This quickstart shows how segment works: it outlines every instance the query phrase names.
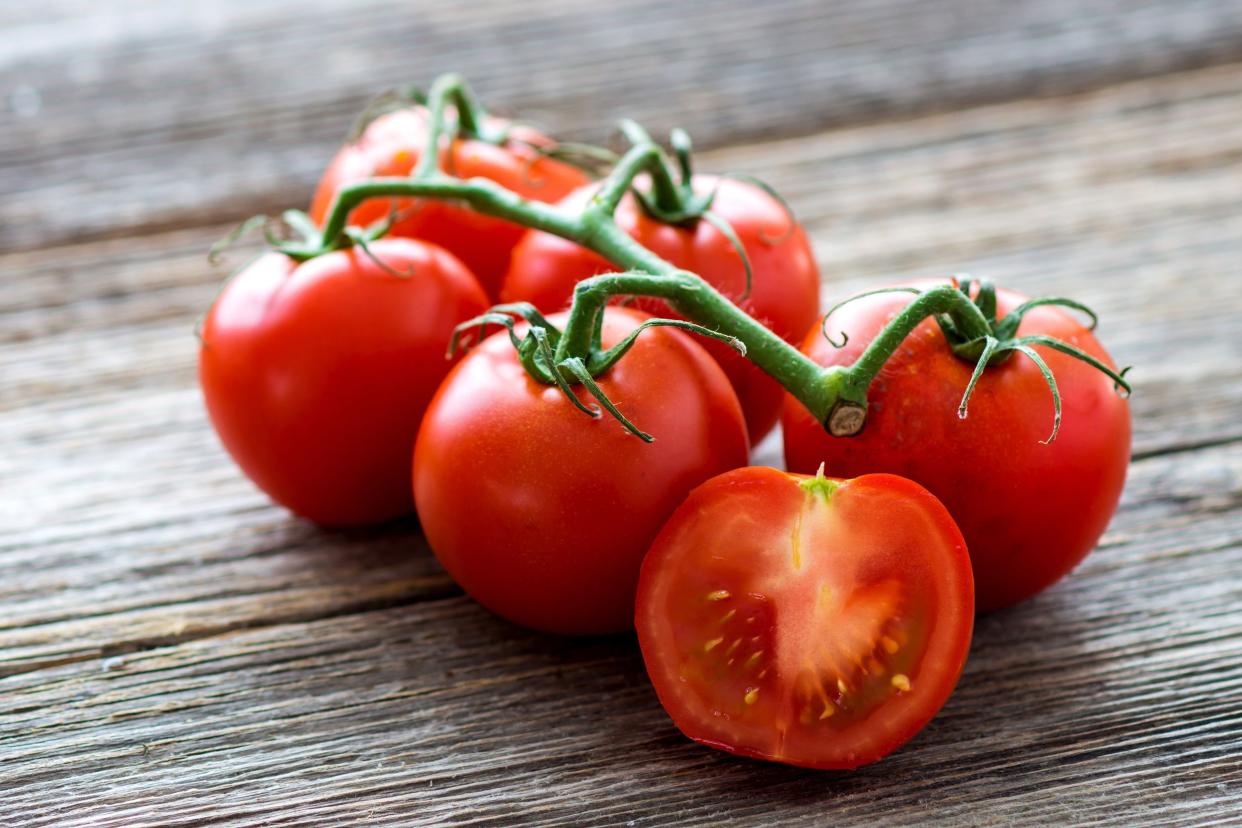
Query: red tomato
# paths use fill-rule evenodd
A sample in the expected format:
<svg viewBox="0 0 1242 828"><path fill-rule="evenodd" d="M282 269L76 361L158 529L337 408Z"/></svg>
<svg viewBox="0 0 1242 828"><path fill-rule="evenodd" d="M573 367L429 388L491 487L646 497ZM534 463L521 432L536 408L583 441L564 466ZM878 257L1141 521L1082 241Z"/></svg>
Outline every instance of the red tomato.
<svg viewBox="0 0 1242 828"><path fill-rule="evenodd" d="M357 248L326 254L300 265L278 252L261 257L231 280L211 308L203 325L199 365L200 379L210 418L226 448L247 475L274 500L307 519L330 525L362 525L394 518L414 509L409 487L410 455L422 413L450 366L443 355L454 325L484 311L488 301L475 279L457 259L437 246L405 239L385 239L370 244L371 252L389 267L410 276L388 273Z"/></svg>
<svg viewBox="0 0 1242 828"><path fill-rule="evenodd" d="M597 381L612 400L634 423L655 436L655 443L644 443L607 415L594 419L573 407L558 389L528 377L505 333L490 337L457 365L429 407L415 447L414 490L422 527L438 559L465 591L493 612L524 625L561 634L593 634L631 629L635 588L640 561L661 525L694 486L723 471L746 464L748 447L741 409L724 375L703 349L681 332L663 328L644 331L631 351ZM627 309L608 308L603 329L603 346L613 345L642 322L644 315ZM576 385L580 399L593 404L590 394Z"/></svg>
<svg viewBox="0 0 1242 828"><path fill-rule="evenodd" d="M783 423L786 459L790 470L806 472L824 463L830 475L852 476L870 472L890 472L919 482L944 502L965 535L973 562L978 610L986 611L1012 605L1045 589L1068 573L1095 545L1117 507L1129 460L1131 427L1128 403L1116 394L1111 379L1078 360L1042 346L1035 346L1055 375L1063 401L1063 420L1055 442L1044 444L1052 429L1053 405L1049 388L1033 361L1017 353L1001 364L986 369L969 402L968 418L961 420L955 413L974 366L953 356L936 324L929 320L913 332L881 371L869 390L869 413L861 435L833 439L795 400L787 399ZM833 348L816 328L806 339L802 350L822 365L850 365L890 318L913 298L907 294L886 294L857 300L837 310L829 320L830 332L850 335L845 348ZM1112 366L1111 359L1091 333L1068 313L1053 307L1038 307L1025 315L1017 335L1045 334L1068 342ZM998 290L998 314L1002 317L1026 297Z"/></svg>
<svg viewBox="0 0 1242 828"><path fill-rule="evenodd" d="M522 227L446 202L399 199L396 206L404 213L389 234L427 240L440 245L460 258L474 273L490 297L496 297L514 245L525 231ZM526 198L547 202L557 201L589 179L577 168L541 154L528 145L547 146L551 140L526 127L514 125L511 134L514 140L504 147L473 139L454 141L451 153L443 153L441 168L463 179L477 177L490 179ZM426 140L427 112L421 108L408 108L386 114L372 121L358 140L340 148L317 187L309 212L316 224L322 224L339 189L374 176L407 176L416 164ZM364 226L388 216L394 200L376 199L361 204L351 215L351 224Z"/></svg>
<svg viewBox="0 0 1242 828"><path fill-rule="evenodd" d="M746 285L744 262L726 236L703 219L688 227L672 227L649 217L631 194L626 196L615 213L618 224L641 244L678 267L695 272L790 343L797 343L818 317L819 276L814 256L804 231L777 200L757 186L731 179L695 176L695 189L701 192L717 191L711 209L733 227L752 264L751 296L742 301ZM569 241L545 233L531 232L515 248L501 294L502 301L528 301L548 312L568 307L576 283L590 276L618 270L602 257ZM742 403L752 441L756 442L777 423L783 394L780 385L722 341L704 341L704 345L723 367ZM562 202L567 209L580 210L597 189L597 184L580 189ZM635 306L659 316L676 316L662 301L639 298Z"/></svg>
<svg viewBox="0 0 1242 828"><path fill-rule="evenodd" d="M679 728L692 739L733 753L809 767L845 769L876 761L906 742L938 712L954 689L968 653L973 621L973 594L970 564L962 537L946 510L930 493L910 481L887 475L869 475L845 481L791 474L760 466L728 472L697 488L663 528L642 565L635 621L645 662L661 702Z"/></svg>

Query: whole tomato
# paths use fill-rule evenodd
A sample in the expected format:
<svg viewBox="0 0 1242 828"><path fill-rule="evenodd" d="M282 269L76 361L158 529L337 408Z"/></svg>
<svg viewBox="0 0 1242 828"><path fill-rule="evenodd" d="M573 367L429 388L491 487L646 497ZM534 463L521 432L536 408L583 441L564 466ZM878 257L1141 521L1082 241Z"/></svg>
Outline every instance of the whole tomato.
<svg viewBox="0 0 1242 828"><path fill-rule="evenodd" d="M524 232L522 227L442 201L395 199L400 217L388 234L416 238L439 244L462 260L493 299L498 293L511 251ZM550 140L532 129L514 124L508 145L500 146L474 139L455 140L450 150L442 153L441 168L463 179L478 177L490 179L526 198L547 202L557 201L589 179L580 169L542 154L534 147L550 146ZM407 176L416 165L426 141L428 111L415 107L390 112L372 121L357 140L342 146L321 178L308 213L321 226L339 189L375 176ZM393 207L394 199L373 199L352 211L350 223L363 226L385 218Z"/></svg>
<svg viewBox="0 0 1242 828"><path fill-rule="evenodd" d="M745 266L736 248L720 230L702 218L686 227L667 225L649 216L631 193L622 200L615 214L618 225L644 246L676 266L696 273L788 342L798 343L819 315L819 273L806 233L778 200L753 183L698 174L693 180L696 192L716 192L710 210L732 226L752 265L752 285L747 297ZM501 292L502 301L527 301L548 312L567 308L578 280L618 269L597 254L574 243L546 233L530 231L515 248ZM704 340L704 345L726 372L743 406L751 439L757 443L778 421L783 393L779 384L723 342ZM598 189L592 184L568 196L561 204L570 211L581 210ZM660 316L676 316L662 301L639 298L634 306Z"/></svg>
<svg viewBox="0 0 1242 828"><path fill-rule="evenodd" d="M1117 506L1129 462L1131 425L1128 403L1115 392L1112 379L1083 362L1043 346L1035 346L1055 376L1063 402L1063 420L1055 440L1046 445L1053 422L1053 403L1047 382L1031 359L1014 352L1006 362L986 368L969 401L968 417L959 420L956 411L974 366L954 355L937 325L928 319L909 336L875 378L869 390L867 420L860 435L834 439L792 397L786 400L783 422L786 462L792 471L811 472L824 463L828 475L850 477L872 472L896 473L922 484L944 503L964 534L974 569L977 608L982 612L1012 605L1043 590L1063 577L1095 546ZM846 347L834 348L816 328L807 336L802 350L822 365L850 365L911 297L906 294L884 294L860 299L837 309L828 320L830 334L848 333ZM1063 309L1038 306L1025 314L1016 335L1042 334L1066 341L1111 366L1112 360L1088 329ZM997 293L1000 318L1026 299L1003 289Z"/></svg>
<svg viewBox="0 0 1242 828"><path fill-rule="evenodd" d="M223 444L241 468L271 498L297 514L322 524L345 526L379 522L411 512L414 507L409 487L410 455L424 409L451 366L444 357L453 326L484 311L488 300L475 279L457 259L438 246L407 239L382 239L369 247L385 268L356 248L330 253L299 264L282 254L269 252L231 279L210 310L202 328L199 375L210 418Z"/></svg>
<svg viewBox="0 0 1242 828"><path fill-rule="evenodd" d="M595 634L631 629L639 565L657 531L690 490L712 476L747 463L748 443L741 408L722 371L700 346L682 332L659 327L644 332L630 351L597 381L608 397L637 425L655 436L655 443L645 443L608 416L593 419L573 406L555 386L544 385L527 374L506 334L492 336L464 358L445 381L428 409L416 444L413 483L422 527L437 558L465 591L494 613L528 627L565 634ZM606 310L601 340L607 348L641 324L644 314L621 308ZM584 404L595 401L580 385L574 387Z"/></svg>

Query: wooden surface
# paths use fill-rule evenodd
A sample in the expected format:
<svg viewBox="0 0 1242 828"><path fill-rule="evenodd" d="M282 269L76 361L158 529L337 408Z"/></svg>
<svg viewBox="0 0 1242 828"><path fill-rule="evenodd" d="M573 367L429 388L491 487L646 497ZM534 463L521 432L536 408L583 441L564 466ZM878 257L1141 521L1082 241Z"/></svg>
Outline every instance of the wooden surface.
<svg viewBox="0 0 1242 828"><path fill-rule="evenodd" d="M1242 4L1225 0L922 3L914 0L590 4L553 0L497 5L75 2L52 0L3 8L0 17L0 521L0 825L625 824L1222 823L1242 821L1242 135ZM205 265L204 248L244 215L302 203L354 110L377 88L450 68L468 72L488 99L575 137L602 139L616 114L633 113L658 130L685 124L706 148L700 168L755 172L783 191L812 231L831 300L892 280L966 270L1029 293L1073 294L1102 313L1100 336L1121 363L1134 364L1135 459L1121 509L1098 550L1064 583L1020 607L980 619L966 675L941 716L897 755L855 773L816 773L733 759L685 741L658 707L631 637L574 641L532 634L498 621L463 597L434 562L412 522L356 534L321 531L270 505L232 466L207 426L194 380L193 326L224 274Z"/></svg>

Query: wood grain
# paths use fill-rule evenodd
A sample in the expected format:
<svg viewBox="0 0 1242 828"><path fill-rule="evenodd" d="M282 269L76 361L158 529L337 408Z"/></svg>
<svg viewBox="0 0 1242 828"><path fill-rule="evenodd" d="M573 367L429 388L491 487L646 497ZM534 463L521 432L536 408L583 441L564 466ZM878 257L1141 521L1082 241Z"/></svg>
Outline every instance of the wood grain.
<svg viewBox="0 0 1242 828"><path fill-rule="evenodd" d="M0 772L10 813L57 804L31 825L119 824L165 824L172 815L209 824L313 824L324 818L351 824L392 817L429 825L453 817L497 822L538 816L553 824L579 824L584 811L597 821L716 824L726 815L739 825L775 814L789 824L819 824L827 811L837 820L869 824L878 809L894 821L951 821L987 813L989 820L1177 822L1172 801L1195 802L1194 818L1206 822L1232 815L1242 771L1235 751L1242 736L1242 619L1232 607L1242 595L1234 574L1242 556L1242 445L1223 450L1186 452L1137 463L1124 506L1102 547L1069 581L1020 608L982 619L965 677L945 711L911 745L882 764L850 774L821 774L730 759L680 739L657 705L630 639L579 641L534 635L494 619L462 597L302 622L277 623L106 659L54 667L5 679L1 714L7 757Z"/></svg>
<svg viewBox="0 0 1242 828"><path fill-rule="evenodd" d="M0 826L496 824L1235 824L1242 809L1242 347L1235 322L1242 304L1242 64L1236 2L1110 2L1070 15L1070 4L957 3L949 14L915 2L720 4L717 16L695 17L691 6L634 2L602 11L546 0L513 9L430 9L418 23L309 2L298 21L256 4L222 4L223 13L118 1L113 8L62 1L3 9L10 33L0 70L7 87L36 78L44 109L0 130L0 688ZM205 265L203 249L248 210L301 201L351 109L383 73L428 78L449 44L471 44L454 55L491 95L580 136L624 110L663 126L679 119L718 137L700 168L757 172L786 194L813 234L831 300L886 281L967 270L1028 292L1075 295L1102 313L1101 337L1121 363L1135 363L1135 461L1120 511L1099 549L1065 582L1022 607L980 619L966 676L941 716L906 748L878 765L850 774L814 773L727 758L682 739L658 707L631 637L581 641L533 635L493 618L463 597L433 561L413 520L359 533L319 531L267 503L224 456L205 422L194 380L194 324L224 274ZM661 96L659 73L620 72L622 49L648 60L699 18L704 48L681 57ZM790 83L753 112L739 105L785 70ZM322 74L291 72L308 53L321 55ZM782 48L748 56L746 45L771 42ZM503 36L513 51L483 48Z"/></svg>
<svg viewBox="0 0 1242 828"><path fill-rule="evenodd" d="M0 108L0 248L29 247L79 238L223 221L300 202L356 111L382 86L425 81L442 70L464 71L489 100L574 138L602 139L621 115L636 117L661 131L682 124L707 145L823 129L827 126L1038 94L1050 95L1242 58L1242 5L1232 0L956 0L951 4L901 0L778 0L762 3L722 0L709 4L632 0L604 3L539 0L517 3L281 3L114 0L53 0L36 4L7 3L0 11L0 86L9 106ZM117 203L117 192L140 196Z"/></svg>

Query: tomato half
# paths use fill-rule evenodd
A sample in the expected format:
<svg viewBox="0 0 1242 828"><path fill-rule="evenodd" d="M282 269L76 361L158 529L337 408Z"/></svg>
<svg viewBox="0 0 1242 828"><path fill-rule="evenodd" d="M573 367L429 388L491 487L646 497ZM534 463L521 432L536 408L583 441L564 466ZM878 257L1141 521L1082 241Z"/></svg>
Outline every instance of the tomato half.
<svg viewBox="0 0 1242 828"><path fill-rule="evenodd" d="M930 493L910 481L887 475L869 475L844 481L751 467L720 475L696 489L660 532L642 566L635 621L645 662L660 701L681 730L693 740L733 753L807 767L845 769L876 761L909 740L939 711L953 690L967 657L973 625L973 592L970 565L962 537L946 510Z"/></svg>
<svg viewBox="0 0 1242 828"><path fill-rule="evenodd" d="M383 239L370 244L371 252L397 274L385 270L357 248L325 254L300 265L280 253L265 254L230 280L204 320L199 361L200 382L212 423L225 447L248 476L276 502L317 523L342 526L375 523L409 513L414 508L409 488L410 456L422 413L450 366L444 352L454 325L484 311L488 300L475 279L455 257L437 246L406 239Z"/></svg>
<svg viewBox="0 0 1242 828"><path fill-rule="evenodd" d="M752 265L752 288L747 298L745 271L741 257L728 238L709 222L700 220L687 227L668 226L648 216L631 193L622 200L615 215L618 225L643 245L676 266L698 274L757 319L791 343L798 343L819 316L819 273L806 233L778 201L755 184L704 175L693 178L696 192L716 192L711 209L733 227ZM618 270L602 257L569 241L545 233L531 232L515 247L501 293L502 301L528 301L548 312L568 307L576 283L589 276ZM783 392L781 386L725 343L705 340L704 345L724 369L740 399L753 443L769 432L778 420ZM597 190L597 184L579 189L561 203L567 210L580 210ZM658 316L676 316L662 301L638 298L634 306Z"/></svg>
<svg viewBox="0 0 1242 828"><path fill-rule="evenodd" d="M430 405L417 440L413 477L415 497L424 532L438 559L465 591L493 612L526 626L559 633L590 634L624 630L632 627L634 593L641 559L662 524L693 487L722 471L746 464L748 447L741 407L721 370L700 346L679 331L659 327L644 332L630 351L597 382L629 419L656 438L650 445L631 435L610 417L592 418L574 407L556 387L542 384L527 375L505 333L488 338L457 365ZM603 346L614 345L646 317L632 310L608 308L603 325ZM590 406L595 401L578 385L579 398Z"/></svg>
<svg viewBox="0 0 1242 828"><path fill-rule="evenodd" d="M882 471L907 477L930 489L947 507L964 533L973 563L978 610L986 611L1008 606L1036 594L1062 578L1095 546L1116 508L1123 487L1130 454L1131 423L1128 403L1118 396L1109 377L1071 357L1042 346L1035 346L1055 375L1063 401L1063 418L1057 439L1046 445L1052 426L1053 404L1048 386L1034 362L1020 354L985 370L970 400L966 420L955 413L974 366L954 356L936 324L929 320L914 330L880 372L868 393L869 410L864 430L854 437L833 438L793 398L787 399L783 422L786 462L792 471L811 472L824 463L829 475L846 476ZM816 328L806 339L802 350L822 365L850 365L892 317L912 298L906 293L863 297L838 309L828 322L834 337L842 330L850 337L842 349L832 347ZM1071 314L1054 307L1038 307L1025 314L1017 335L1044 334L1061 339L1112 365L1111 359L1093 335ZM998 291L998 313L1002 317L1026 298L1010 291Z"/></svg>
<svg viewBox="0 0 1242 828"><path fill-rule="evenodd" d="M439 244L460 258L474 273L490 297L496 298L513 248L526 229L448 202L396 199L396 206L402 215L389 234L426 240ZM550 146L551 140L526 126L512 125L512 140L503 147L475 139L454 140L451 151L443 154L442 169L464 179L479 177L492 180L526 198L553 203L589 180L580 169L547 156L534 148ZM415 107L384 114L370 123L358 140L341 147L319 182L309 212L316 224L322 224L340 188L376 176L406 176L413 170L425 145L428 117L426 109ZM363 226L385 218L393 207L393 199L376 199L362 204L351 213L350 223ZM505 122L493 119L493 125Z"/></svg>

